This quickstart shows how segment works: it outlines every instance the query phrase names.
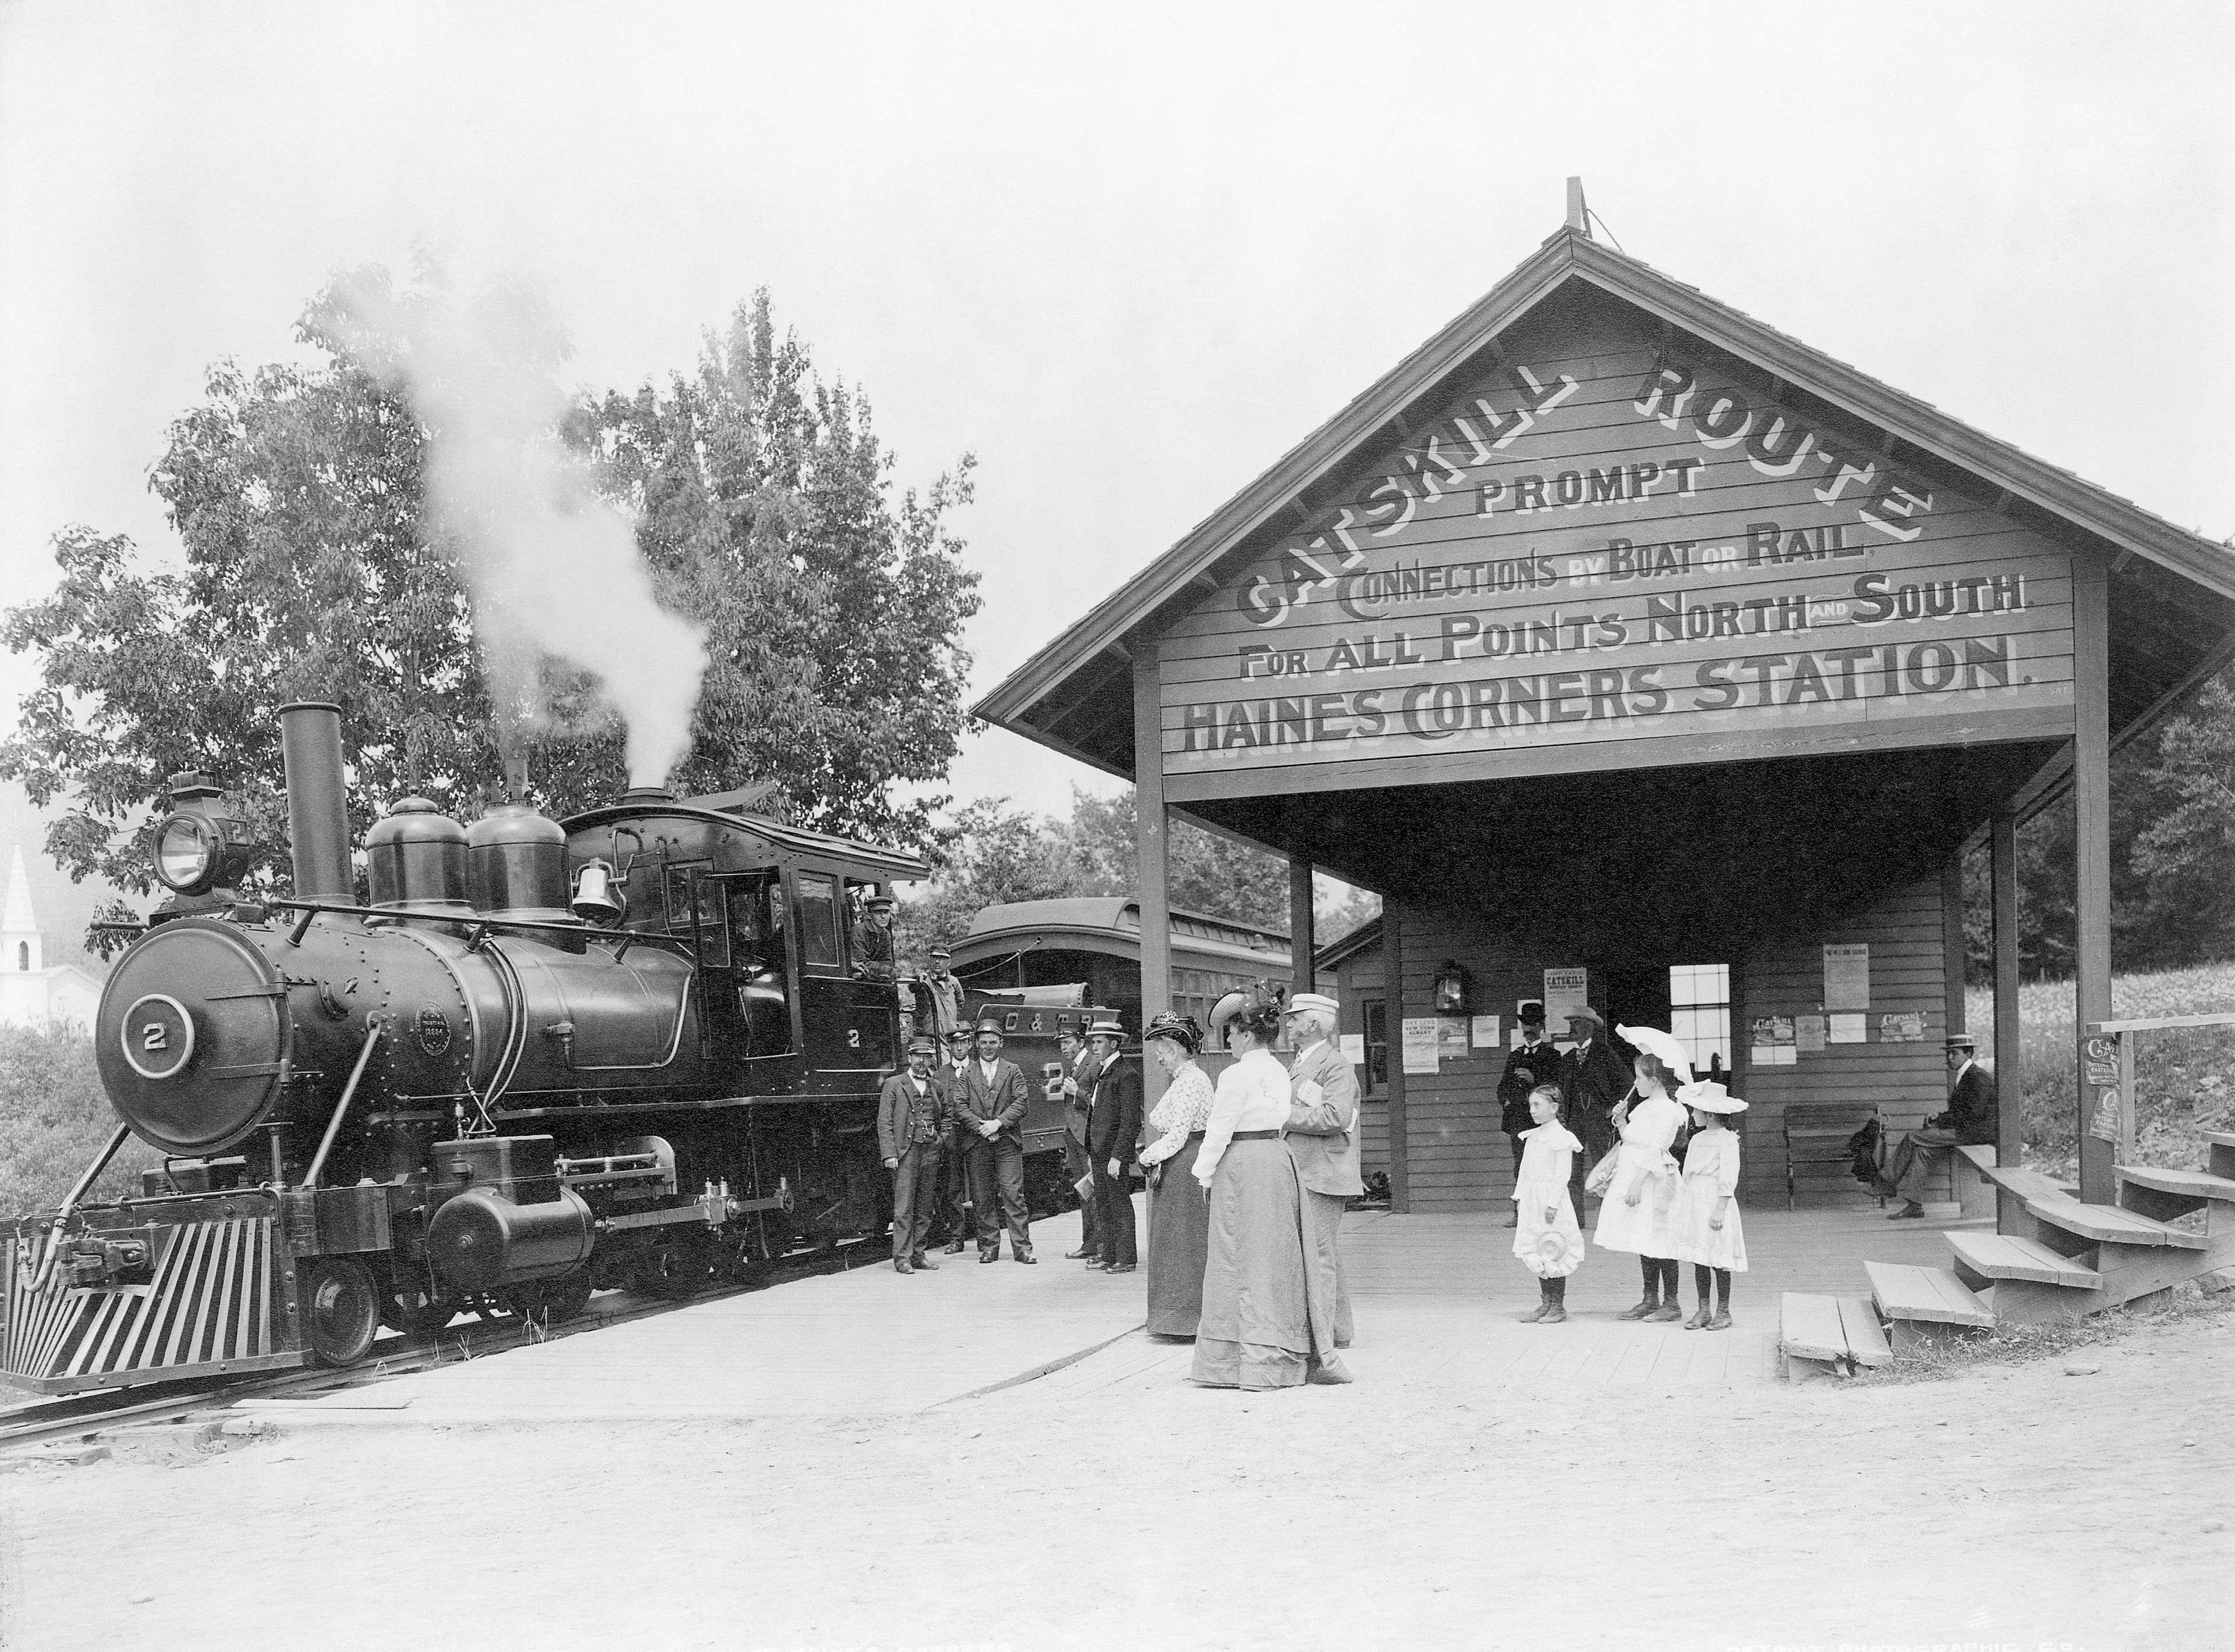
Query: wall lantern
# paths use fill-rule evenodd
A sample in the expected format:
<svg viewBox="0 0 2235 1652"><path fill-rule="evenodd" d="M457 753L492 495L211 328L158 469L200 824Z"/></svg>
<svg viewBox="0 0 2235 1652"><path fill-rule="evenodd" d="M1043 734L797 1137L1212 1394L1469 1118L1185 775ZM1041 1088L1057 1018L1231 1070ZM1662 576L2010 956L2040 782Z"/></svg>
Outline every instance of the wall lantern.
<svg viewBox="0 0 2235 1652"><path fill-rule="evenodd" d="M1447 960L1436 974L1433 984L1435 1013L1440 1015L1465 1014L1466 1000L1466 973L1458 962Z"/></svg>

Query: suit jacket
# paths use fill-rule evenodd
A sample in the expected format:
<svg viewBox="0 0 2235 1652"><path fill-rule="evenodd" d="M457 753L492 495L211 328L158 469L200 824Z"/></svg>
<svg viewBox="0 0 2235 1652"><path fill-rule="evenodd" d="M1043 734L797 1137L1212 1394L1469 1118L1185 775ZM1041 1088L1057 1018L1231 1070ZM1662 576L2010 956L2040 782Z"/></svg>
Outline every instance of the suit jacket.
<svg viewBox="0 0 2235 1652"><path fill-rule="evenodd" d="M1137 1152L1143 1119L1141 1077L1138 1069L1115 1056L1094 1078L1089 1107L1086 1143L1090 1161L1099 1165L1113 1158L1131 1161Z"/></svg>
<svg viewBox="0 0 2235 1652"><path fill-rule="evenodd" d="M1028 1085L1022 1070L1014 1063L1002 1058L995 1063L992 1082L988 1084L980 1063L973 1058L967 1065L960 1088L953 1094L953 1110L959 1136L966 1144L984 1138L976 1125L986 1120L998 1120L1005 1134L989 1139L1022 1141L1019 1131L1028 1104Z"/></svg>
<svg viewBox="0 0 2235 1652"><path fill-rule="evenodd" d="M1064 1076L1075 1080L1078 1087L1078 1095L1064 1099L1065 1134L1068 1139L1085 1149L1087 1142L1087 1120L1092 1096L1091 1052L1082 1049L1078 1056L1065 1069Z"/></svg>
<svg viewBox="0 0 2235 1652"><path fill-rule="evenodd" d="M1557 1080L1563 1092L1563 1121L1590 1146L1596 1141L1611 1141L1613 1131L1609 1115L1611 1108L1629 1093L1635 1079L1631 1065L1609 1048L1604 1037L1592 1039L1588 1054L1573 1048L1562 1059Z"/></svg>
<svg viewBox="0 0 2235 1652"><path fill-rule="evenodd" d="M1951 1090L1949 1110L1958 1144L1969 1145L1992 1145L1998 1141L1998 1101L1993 1078L1976 1063L1967 1066Z"/></svg>
<svg viewBox="0 0 2235 1652"><path fill-rule="evenodd" d="M1517 1135L1535 1126L1528 1105L1529 1092L1537 1085L1562 1083L1563 1055L1548 1039L1535 1047L1517 1046L1509 1052L1498 1090L1501 1108L1501 1129L1510 1135ZM1525 1079L1519 1075L1524 1068L1532 1076Z"/></svg>
<svg viewBox="0 0 2235 1652"><path fill-rule="evenodd" d="M1293 1100L1286 1128L1287 1144L1305 1188L1315 1193L1349 1197L1364 1190L1359 1166L1361 1132L1357 1122L1358 1089L1354 1071L1334 1039L1326 1039L1298 1055L1290 1073L1292 1095L1307 1081L1318 1083L1322 1094L1316 1105Z"/></svg>
<svg viewBox="0 0 2235 1652"><path fill-rule="evenodd" d="M905 1071L887 1078L881 1088L878 1117L878 1132L881 1160L899 1158L907 1147L915 1144L910 1124L915 1098L912 1075ZM926 1077L936 1140L943 1140L949 1126L950 1103L947 1089L935 1072Z"/></svg>

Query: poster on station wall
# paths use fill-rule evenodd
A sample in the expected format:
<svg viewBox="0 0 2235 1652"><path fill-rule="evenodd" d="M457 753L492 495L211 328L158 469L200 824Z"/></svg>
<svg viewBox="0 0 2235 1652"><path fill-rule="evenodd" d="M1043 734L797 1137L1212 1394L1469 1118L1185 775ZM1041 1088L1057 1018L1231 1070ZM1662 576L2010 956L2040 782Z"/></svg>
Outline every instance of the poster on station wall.
<svg viewBox="0 0 2235 1652"><path fill-rule="evenodd" d="M1849 1043L1859 1044L1867 1042L1867 1014L1861 1013L1842 1012L1830 1013L1827 1017L1827 1042L1833 1044Z"/></svg>
<svg viewBox="0 0 2235 1652"><path fill-rule="evenodd" d="M1496 1050L1500 1046L1501 1017L1494 1015L1473 1015L1471 1025L1471 1041L1473 1048Z"/></svg>
<svg viewBox="0 0 2235 1652"><path fill-rule="evenodd" d="M1821 1013L1801 1013L1794 1018L1796 1048L1798 1054L1824 1053L1828 1041L1828 1026L1826 1016Z"/></svg>
<svg viewBox="0 0 2235 1652"><path fill-rule="evenodd" d="M1793 1016L1763 1016L1752 1019L1750 1061L1756 1067L1797 1065L1797 1028Z"/></svg>
<svg viewBox="0 0 2235 1652"><path fill-rule="evenodd" d="M1869 964L1869 943L1839 943L1823 946L1824 995L1822 1006L1827 1011L1867 1011L1870 1006Z"/></svg>
<svg viewBox="0 0 2235 1652"><path fill-rule="evenodd" d="M1409 1017L1402 1019L1401 1037L1401 1054L1402 1070L1406 1074L1434 1074L1438 1072L1440 1045L1438 1017Z"/></svg>
<svg viewBox="0 0 2235 1652"><path fill-rule="evenodd" d="M1588 1006L1589 970L1583 967L1550 967L1544 970L1542 1001L1544 1006L1547 1032L1557 1042L1568 1043L1567 1015L1572 1011Z"/></svg>
<svg viewBox="0 0 2235 1652"><path fill-rule="evenodd" d="M1582 337L1524 324L1504 363L1482 374L1254 562L1233 570L1161 639L1162 723L1167 774L1181 796L1196 773L1246 769L1255 791L1326 782L1329 766L1437 759L1440 778L1513 772L1516 759L1563 746L1621 741L1625 762L1698 762L1705 756L1841 749L1863 728L1881 745L1940 744L1954 721L2068 735L2072 725L2072 589L2068 554L1978 502L1912 472L1870 439L1801 412L1770 381L1742 382L1684 342L1608 317Z"/></svg>

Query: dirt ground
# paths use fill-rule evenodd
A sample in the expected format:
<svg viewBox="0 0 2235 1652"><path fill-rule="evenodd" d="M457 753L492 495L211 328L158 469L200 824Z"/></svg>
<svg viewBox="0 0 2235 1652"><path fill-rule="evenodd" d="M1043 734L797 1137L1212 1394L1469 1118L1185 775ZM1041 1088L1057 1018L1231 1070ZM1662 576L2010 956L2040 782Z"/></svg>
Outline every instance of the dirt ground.
<svg viewBox="0 0 2235 1652"><path fill-rule="evenodd" d="M1901 1386L1784 1386L1727 1399L1572 1410L1498 1397L1396 1412L1367 1385L1248 1396L1163 1382L1092 1404L1036 1398L1032 1384L920 1414L724 1424L649 1420L526 1427L351 1425L301 1428L172 1467L109 1461L0 1477L0 1596L10 1649L232 1648L272 1640L324 1647L668 1648L1455 1647L2220 1649L2235 1642L2227 1584L2235 1573L2235 1314L2219 1313L2046 1362Z"/></svg>

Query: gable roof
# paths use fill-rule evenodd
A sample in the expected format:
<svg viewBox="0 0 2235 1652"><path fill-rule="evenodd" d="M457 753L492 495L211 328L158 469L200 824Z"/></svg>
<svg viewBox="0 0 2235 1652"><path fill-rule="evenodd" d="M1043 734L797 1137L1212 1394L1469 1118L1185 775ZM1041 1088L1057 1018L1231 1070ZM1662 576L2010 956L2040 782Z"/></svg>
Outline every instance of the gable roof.
<svg viewBox="0 0 2235 1652"><path fill-rule="evenodd" d="M1129 634L1158 626L1219 583L1215 570L1232 560L1261 554L1272 541L1301 525L1328 494L1322 482L1367 452L1402 442L1464 373L1505 332L1557 295L1581 286L1613 297L1766 374L1799 400L1812 400L1877 428L1902 463L1961 475L1999 510L2056 538L2096 541L2120 571L2135 558L2207 593L2223 630L2235 622L2235 553L1958 420L1572 229L1562 228L1489 293L1406 357L1168 550L1019 667L973 707L974 715L1128 778L1132 770ZM2114 703L2114 726L2129 735L2143 728L2230 657L2225 635L2192 646L2179 664Z"/></svg>

